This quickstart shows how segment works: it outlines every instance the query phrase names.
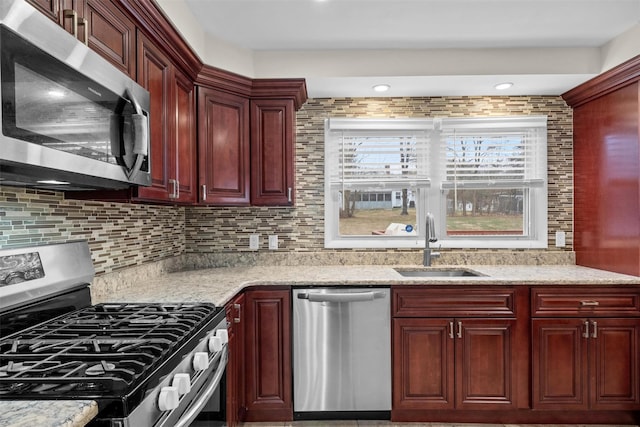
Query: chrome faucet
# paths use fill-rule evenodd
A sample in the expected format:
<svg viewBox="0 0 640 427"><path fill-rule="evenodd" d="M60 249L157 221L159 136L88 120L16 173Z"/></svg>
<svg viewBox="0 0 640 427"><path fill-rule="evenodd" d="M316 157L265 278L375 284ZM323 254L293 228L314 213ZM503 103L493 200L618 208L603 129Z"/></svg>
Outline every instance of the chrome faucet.
<svg viewBox="0 0 640 427"><path fill-rule="evenodd" d="M426 213L425 242L425 247L423 255L423 266L431 266L432 259L440 256L440 252L432 252L432 249L430 247L430 243L434 243L437 242L437 238L435 234L435 225L434 216L430 213Z"/></svg>

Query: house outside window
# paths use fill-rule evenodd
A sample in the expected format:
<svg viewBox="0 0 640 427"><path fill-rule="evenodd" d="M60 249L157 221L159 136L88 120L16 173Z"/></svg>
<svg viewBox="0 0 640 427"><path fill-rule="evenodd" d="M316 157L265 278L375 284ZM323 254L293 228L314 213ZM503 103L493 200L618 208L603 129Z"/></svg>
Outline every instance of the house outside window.
<svg viewBox="0 0 640 427"><path fill-rule="evenodd" d="M439 246L446 248L547 248L546 116L523 116L519 117L409 119L327 119L325 125L325 248L391 248L422 247L424 243L424 227L427 212L434 214Z"/></svg>

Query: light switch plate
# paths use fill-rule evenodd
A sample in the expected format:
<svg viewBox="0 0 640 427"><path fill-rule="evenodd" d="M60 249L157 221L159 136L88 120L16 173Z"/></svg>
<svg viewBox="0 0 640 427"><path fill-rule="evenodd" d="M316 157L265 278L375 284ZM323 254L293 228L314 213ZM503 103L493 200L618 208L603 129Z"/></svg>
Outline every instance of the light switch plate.
<svg viewBox="0 0 640 427"><path fill-rule="evenodd" d="M249 248L252 250L258 250L259 248L259 234L251 234L249 237Z"/></svg>
<svg viewBox="0 0 640 427"><path fill-rule="evenodd" d="M566 239L565 232L563 231L556 231L556 241L555 246L558 247L565 247L566 243Z"/></svg>
<svg viewBox="0 0 640 427"><path fill-rule="evenodd" d="M276 235L270 235L269 238L269 248L270 250L274 250L278 249L278 236Z"/></svg>

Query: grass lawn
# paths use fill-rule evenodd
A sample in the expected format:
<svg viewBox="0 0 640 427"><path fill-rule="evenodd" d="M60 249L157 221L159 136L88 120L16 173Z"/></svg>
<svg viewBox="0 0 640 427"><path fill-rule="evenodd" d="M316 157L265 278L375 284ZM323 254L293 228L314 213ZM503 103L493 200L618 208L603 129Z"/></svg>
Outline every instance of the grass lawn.
<svg viewBox="0 0 640 427"><path fill-rule="evenodd" d="M409 209L407 215L401 215L401 209L379 209L357 210L354 217L340 219L340 235L371 235L373 231L384 231L390 223L395 223L410 224L416 227L416 217L415 208ZM522 215L490 215L474 216L469 215L465 216L448 217L447 224L448 231L456 231L460 232L469 231L479 231L488 232L492 234L501 231L507 231L522 230Z"/></svg>

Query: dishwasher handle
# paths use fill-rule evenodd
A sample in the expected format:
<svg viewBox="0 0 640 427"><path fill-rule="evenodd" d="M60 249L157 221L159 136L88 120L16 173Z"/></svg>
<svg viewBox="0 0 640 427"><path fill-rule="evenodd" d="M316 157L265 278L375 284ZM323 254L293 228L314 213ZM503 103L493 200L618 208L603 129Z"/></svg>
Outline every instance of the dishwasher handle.
<svg viewBox="0 0 640 427"><path fill-rule="evenodd" d="M375 299L383 298L386 296L385 292L375 291L370 291L368 292L360 292L338 293L299 293L297 297L299 299L305 299L311 302L354 302L371 301Z"/></svg>

